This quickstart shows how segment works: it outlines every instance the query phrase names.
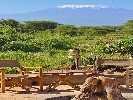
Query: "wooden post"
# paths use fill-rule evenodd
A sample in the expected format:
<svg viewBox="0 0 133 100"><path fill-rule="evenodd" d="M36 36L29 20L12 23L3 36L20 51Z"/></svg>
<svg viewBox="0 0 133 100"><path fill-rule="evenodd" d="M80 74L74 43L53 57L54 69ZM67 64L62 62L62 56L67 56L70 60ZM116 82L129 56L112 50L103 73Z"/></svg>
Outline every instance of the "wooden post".
<svg viewBox="0 0 133 100"><path fill-rule="evenodd" d="M1 69L1 93L5 93L5 69Z"/></svg>
<svg viewBox="0 0 133 100"><path fill-rule="evenodd" d="M93 66L93 73L97 74L97 69L95 63Z"/></svg>
<svg viewBox="0 0 133 100"><path fill-rule="evenodd" d="M23 71L24 67L19 67L19 73L22 74L23 74Z"/></svg>
<svg viewBox="0 0 133 100"><path fill-rule="evenodd" d="M24 78L21 78L21 82L23 83L24 82ZM21 88L24 89L26 87L23 85L21 85ZM21 74L24 75L24 71L22 71Z"/></svg>
<svg viewBox="0 0 133 100"><path fill-rule="evenodd" d="M76 68L77 71L79 68L79 58L75 58Z"/></svg>
<svg viewBox="0 0 133 100"><path fill-rule="evenodd" d="M43 91L43 87L42 74L42 69L43 68L39 67L39 80L40 90Z"/></svg>
<svg viewBox="0 0 133 100"><path fill-rule="evenodd" d="M126 68L126 88L129 89L129 68Z"/></svg>

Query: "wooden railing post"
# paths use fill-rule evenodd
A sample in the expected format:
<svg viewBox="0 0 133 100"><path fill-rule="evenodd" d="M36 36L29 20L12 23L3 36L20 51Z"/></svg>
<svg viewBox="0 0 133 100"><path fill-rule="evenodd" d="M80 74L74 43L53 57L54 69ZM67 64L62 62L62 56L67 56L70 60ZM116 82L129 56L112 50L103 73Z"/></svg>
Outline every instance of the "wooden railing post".
<svg viewBox="0 0 133 100"><path fill-rule="evenodd" d="M5 93L5 69L1 69L1 93Z"/></svg>
<svg viewBox="0 0 133 100"><path fill-rule="evenodd" d="M126 68L126 88L129 89L129 68Z"/></svg>
<svg viewBox="0 0 133 100"><path fill-rule="evenodd" d="M43 81L42 78L43 80L42 75L42 67L39 67L39 82L41 92L43 89Z"/></svg>

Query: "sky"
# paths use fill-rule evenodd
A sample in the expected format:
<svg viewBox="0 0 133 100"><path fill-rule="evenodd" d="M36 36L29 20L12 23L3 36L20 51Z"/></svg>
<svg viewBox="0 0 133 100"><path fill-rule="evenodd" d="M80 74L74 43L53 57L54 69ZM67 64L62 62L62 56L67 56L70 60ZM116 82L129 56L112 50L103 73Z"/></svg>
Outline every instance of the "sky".
<svg viewBox="0 0 133 100"><path fill-rule="evenodd" d="M9 14L20 13L24 13L36 11L46 9L55 7L63 5L106 5L108 6L121 8L133 10L133 0L0 0L0 14Z"/></svg>

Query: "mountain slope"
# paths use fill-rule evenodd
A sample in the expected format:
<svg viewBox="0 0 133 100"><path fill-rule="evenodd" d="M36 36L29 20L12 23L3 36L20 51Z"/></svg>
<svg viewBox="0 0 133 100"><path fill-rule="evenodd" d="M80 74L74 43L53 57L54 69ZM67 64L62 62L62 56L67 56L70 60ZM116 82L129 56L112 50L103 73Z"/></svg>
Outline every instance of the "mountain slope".
<svg viewBox="0 0 133 100"><path fill-rule="evenodd" d="M98 5L62 5L64 6L59 6L55 8L47 9L42 10L33 12L26 13L12 14L6 15L5 13L4 15L0 14L0 18L7 19L14 19L20 21L37 20L48 20L58 22L62 24L69 24L78 26L95 25L120 25L124 23L128 20L133 19L133 10L124 9L120 8L113 8L108 6Z"/></svg>

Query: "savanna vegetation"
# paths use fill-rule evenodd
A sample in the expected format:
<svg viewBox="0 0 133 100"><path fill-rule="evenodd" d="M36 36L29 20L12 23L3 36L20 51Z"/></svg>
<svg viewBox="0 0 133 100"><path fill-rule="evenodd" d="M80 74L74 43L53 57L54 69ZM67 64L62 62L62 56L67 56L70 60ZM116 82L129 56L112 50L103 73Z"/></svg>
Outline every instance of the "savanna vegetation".
<svg viewBox="0 0 133 100"><path fill-rule="evenodd" d="M83 26L77 27L73 25L64 25L56 22L50 21L27 21L22 23L12 19L6 19L8 20L1 19L0 22L0 59L18 59L22 67L23 66L43 66L49 68L56 68L61 65L63 64L74 63L74 59L69 59L68 57L69 49L75 48L79 48L80 50L81 59L84 65L91 64L95 63L94 62L96 57L102 57L120 59L130 58L133 54L133 20L130 20L126 22L119 26Z"/></svg>

